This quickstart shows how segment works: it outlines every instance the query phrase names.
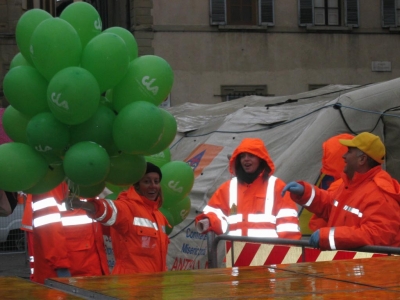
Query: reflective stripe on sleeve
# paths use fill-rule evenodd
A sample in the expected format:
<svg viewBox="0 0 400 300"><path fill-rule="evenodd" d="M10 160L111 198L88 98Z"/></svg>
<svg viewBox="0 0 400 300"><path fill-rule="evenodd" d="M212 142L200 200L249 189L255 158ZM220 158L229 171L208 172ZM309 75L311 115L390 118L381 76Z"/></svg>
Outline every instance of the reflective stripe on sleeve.
<svg viewBox="0 0 400 300"><path fill-rule="evenodd" d="M334 237L334 233L335 229L336 228L332 227L329 232L329 243L331 250L336 250L336 247Z"/></svg>
<svg viewBox="0 0 400 300"><path fill-rule="evenodd" d="M292 217L297 217L298 215L297 211L294 209L280 209L276 217L277 219L281 218Z"/></svg>
<svg viewBox="0 0 400 300"><path fill-rule="evenodd" d="M104 219L105 215L107 212L109 207L111 207L111 211L112 210L110 219L107 222L103 223L103 224L107 226L112 226L116 221L118 211L117 208L112 200L105 199L104 201L106 201L109 206L105 205L105 213L103 218L101 219ZM101 218L100 216L99 220Z"/></svg>
<svg viewBox="0 0 400 300"><path fill-rule="evenodd" d="M305 205L303 206L309 207L312 203L315 197L315 191L314 186L311 186L311 195L309 199Z"/></svg>
<svg viewBox="0 0 400 300"><path fill-rule="evenodd" d="M287 223L283 224L277 225L277 232L300 232L300 226L299 228L298 224L292 223Z"/></svg>

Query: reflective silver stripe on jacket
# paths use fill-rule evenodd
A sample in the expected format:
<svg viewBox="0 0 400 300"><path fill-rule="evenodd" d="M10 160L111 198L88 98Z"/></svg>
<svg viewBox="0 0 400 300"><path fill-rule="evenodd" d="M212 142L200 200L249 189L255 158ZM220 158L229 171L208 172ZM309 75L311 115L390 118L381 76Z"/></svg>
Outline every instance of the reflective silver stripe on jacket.
<svg viewBox="0 0 400 300"><path fill-rule="evenodd" d="M264 214L248 214L248 221L254 223L263 223L268 222L272 224L276 224L276 217L272 213L274 202L275 182L276 184L277 177L273 176L269 176L268 183L266 193ZM248 236L259 237L278 237L276 229L248 229ZM235 177L231 179L229 189L230 193L229 198L229 207L232 207L233 205L237 206L237 178ZM243 214L237 214L227 217L228 224L236 224L243 221ZM228 235L237 236L242 235L242 232L239 228L238 230L230 231L229 230Z"/></svg>
<svg viewBox="0 0 400 300"><path fill-rule="evenodd" d="M332 227L329 232L329 236L328 237L329 243L331 250L336 250L335 240L334 239L334 235L335 227Z"/></svg>
<svg viewBox="0 0 400 300"><path fill-rule="evenodd" d="M203 210L203 213L207 215L209 213L215 213L216 215L219 219L221 223L221 228L223 233L227 232L228 226L227 218L226 214L225 216L221 209L214 208L210 206L206 205Z"/></svg>
<svg viewBox="0 0 400 300"><path fill-rule="evenodd" d="M106 222L102 223L107 226L112 226L116 221L118 210L113 201L114 200L104 199L107 203L109 205L105 205L105 209L104 213L101 217L96 220L101 221L105 218L105 217L108 211L108 207L112 207L111 208L112 213L110 219Z"/></svg>
<svg viewBox="0 0 400 300"><path fill-rule="evenodd" d="M57 212L34 218L33 221L33 227L36 227L35 228L53 223L61 222L61 217L60 213L58 212ZM32 206L33 212L36 212L46 208L53 207L57 207L57 210L59 211L58 206L56 201L53 197L49 197L38 201L32 202Z"/></svg>
<svg viewBox="0 0 400 300"><path fill-rule="evenodd" d="M153 228L158 231L158 227L157 223L151 221L151 220L144 218L134 217L133 224L137 226L147 227L148 228Z"/></svg>
<svg viewBox="0 0 400 300"><path fill-rule="evenodd" d="M310 197L304 206L307 207L309 207L312 203L315 197L315 190L314 186L311 185L311 193Z"/></svg>

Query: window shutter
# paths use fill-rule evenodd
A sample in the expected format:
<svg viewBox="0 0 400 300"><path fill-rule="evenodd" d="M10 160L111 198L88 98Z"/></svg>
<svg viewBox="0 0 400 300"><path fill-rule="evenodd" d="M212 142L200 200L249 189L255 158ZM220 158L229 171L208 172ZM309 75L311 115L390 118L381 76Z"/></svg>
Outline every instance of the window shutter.
<svg viewBox="0 0 400 300"><path fill-rule="evenodd" d="M313 0L298 0L298 10L299 26L305 26L309 24L313 24Z"/></svg>
<svg viewBox="0 0 400 300"><path fill-rule="evenodd" d="M210 0L210 24L213 25L222 25L226 24L226 0Z"/></svg>
<svg viewBox="0 0 400 300"><path fill-rule="evenodd" d="M359 0L348 0L344 3L346 4L346 11L345 9L346 17L345 15L346 24L344 25L348 26L350 25L354 27L359 27Z"/></svg>
<svg viewBox="0 0 400 300"><path fill-rule="evenodd" d="M273 26L274 24L274 0L259 0L260 10L259 8L260 14L260 18L259 18L261 26L262 25L268 25Z"/></svg>
<svg viewBox="0 0 400 300"><path fill-rule="evenodd" d="M394 0L382 0L382 27L391 27L396 26L396 1Z"/></svg>

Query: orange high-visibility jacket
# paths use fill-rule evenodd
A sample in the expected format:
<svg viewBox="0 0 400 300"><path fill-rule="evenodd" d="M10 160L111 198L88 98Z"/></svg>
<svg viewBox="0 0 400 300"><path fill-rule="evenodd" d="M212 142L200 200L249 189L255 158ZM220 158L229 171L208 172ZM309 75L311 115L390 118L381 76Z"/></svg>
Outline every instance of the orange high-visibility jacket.
<svg viewBox="0 0 400 300"><path fill-rule="evenodd" d="M343 172L342 181L339 187L331 191L322 190L303 181L298 181L306 188L302 197L293 195L292 199L320 217L328 220L327 227L320 228L320 249L325 250L350 249L367 245L400 246L400 184L379 166L378 166L365 173L356 173L350 182Z"/></svg>
<svg viewBox="0 0 400 300"><path fill-rule="evenodd" d="M292 201L288 195L281 197L281 192L285 185L283 181L273 176L274 169L274 165L270 157L263 144L259 143L259 139L244 139L234 152L230 160L230 172L234 175L234 167L235 161L239 154L245 152L250 153L257 156L266 162L271 170L268 181L264 181L261 174L250 184L246 184L237 182L236 177L222 184L213 195L201 214L196 217L196 223L203 219L208 218L210 222L210 228L206 231L213 231L217 234L227 233L228 235L262 237L269 237L295 239L300 239L301 236L297 214L297 205Z"/></svg>
<svg viewBox="0 0 400 300"><path fill-rule="evenodd" d="M44 194L36 195L32 195L33 219L34 273L33 280L43 284L45 279L57 277L56 269L67 268L70 272L72 276L96 276L109 274L107 259L104 248L103 237L100 224L87 217L86 212L79 209L72 211L67 211L64 203L61 203L62 198L59 198L60 190L65 189L65 186L61 185L54 190Z"/></svg>
<svg viewBox="0 0 400 300"><path fill-rule="evenodd" d="M115 265L111 274L122 274L139 273L167 271L166 259L169 241L165 226L169 226L168 221L159 210L160 200L152 201L138 194L132 186L126 191L121 192L115 201L106 199L94 199L90 201L95 204L96 212L92 217L106 226L111 226L110 231L115 259Z"/></svg>

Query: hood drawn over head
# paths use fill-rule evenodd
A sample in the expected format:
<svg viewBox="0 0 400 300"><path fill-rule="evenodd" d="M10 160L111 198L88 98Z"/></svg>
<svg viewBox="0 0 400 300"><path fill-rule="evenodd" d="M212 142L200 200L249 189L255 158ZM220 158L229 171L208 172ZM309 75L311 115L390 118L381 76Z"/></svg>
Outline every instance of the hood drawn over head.
<svg viewBox="0 0 400 300"><path fill-rule="evenodd" d="M245 152L250 153L258 157L266 162L268 166L271 170L269 176L273 174L275 170L274 164L262 140L258 138L244 138L234 151L230 159L229 166L229 170L231 174L235 175L235 162L238 157L238 155Z"/></svg>

